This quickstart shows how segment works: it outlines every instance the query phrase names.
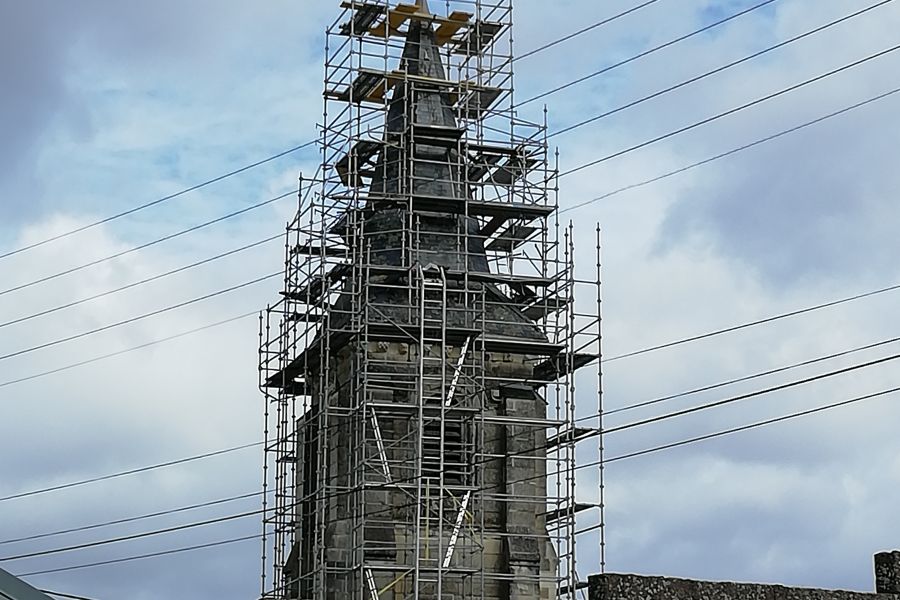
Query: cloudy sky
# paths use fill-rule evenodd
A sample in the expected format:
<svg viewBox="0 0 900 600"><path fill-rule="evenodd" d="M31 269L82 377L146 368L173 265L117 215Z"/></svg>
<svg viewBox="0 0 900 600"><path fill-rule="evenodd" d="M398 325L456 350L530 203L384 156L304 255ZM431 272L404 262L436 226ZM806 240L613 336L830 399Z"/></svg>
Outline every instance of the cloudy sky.
<svg viewBox="0 0 900 600"><path fill-rule="evenodd" d="M276 297L273 280L83 338L22 354L25 350L278 272L283 254L278 241L145 285L14 325L7 322L125 285L277 234L293 210L290 198L122 258L17 290L6 291L291 191L300 171L315 171L314 148L81 234L0 259L0 497L255 441L262 436L262 401L256 390L257 323L252 317L95 363L18 383L13 381L252 312ZM323 29L337 16L337 3L310 1L72 2L0 0L0 255L149 201L310 140L321 114ZM604 352L610 356L900 282L896 152L900 138L900 94L697 169L567 212L588 250L597 220L604 230ZM872 552L900 546L900 449L898 396L887 396L819 415L610 465L607 472L609 570L871 590ZM563 171L599 159L900 44L900 3L889 1L871 12L752 61L558 137ZM896 292L604 365L605 399L610 409L900 336ZM16 543L6 540L259 491L261 452L255 448L185 465L53 493L0 501L0 558L256 509L258 498L97 531ZM897 51L739 113L562 178L561 206L565 208L701 160L888 92L899 85ZM871 5L879 0L777 0L766 8L547 98L551 131L582 121ZM259 589L259 542L250 541L173 556L28 577L38 587L98 598L254 599ZM756 0L661 0L640 11L517 63L517 97L531 97L751 6ZM607 436L609 457L899 386L897 367L890 362L786 391ZM21 574L252 535L261 528L254 516L210 527L68 553L0 563ZM515 44L521 53L637 4L637 0L519 0ZM892 355L897 343L832 361L610 417L611 426ZM593 572L596 551L585 545L579 572ZM522 117L541 119L540 102L523 107ZM593 474L585 471L579 490L590 497Z"/></svg>

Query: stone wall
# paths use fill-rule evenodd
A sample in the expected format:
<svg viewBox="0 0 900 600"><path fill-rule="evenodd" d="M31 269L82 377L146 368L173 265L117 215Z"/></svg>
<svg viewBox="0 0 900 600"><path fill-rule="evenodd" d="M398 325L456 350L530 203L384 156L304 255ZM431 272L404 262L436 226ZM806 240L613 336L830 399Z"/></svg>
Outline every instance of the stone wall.
<svg viewBox="0 0 900 600"><path fill-rule="evenodd" d="M777 585L703 581L625 574L612 574L596 575L589 578L589 600L900 600L900 552L880 554L876 555L876 584L878 593L870 593L803 588L793 588Z"/></svg>

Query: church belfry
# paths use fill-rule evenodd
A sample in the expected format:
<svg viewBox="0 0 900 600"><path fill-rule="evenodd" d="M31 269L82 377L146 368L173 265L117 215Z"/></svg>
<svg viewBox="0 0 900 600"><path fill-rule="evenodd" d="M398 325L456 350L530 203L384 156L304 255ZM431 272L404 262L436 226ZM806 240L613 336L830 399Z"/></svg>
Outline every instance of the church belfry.
<svg viewBox="0 0 900 600"><path fill-rule="evenodd" d="M576 468L582 440L599 431L599 243L590 231L584 281L575 275L575 236L571 225L560 230L557 217L557 169L551 164L545 124L520 119L513 99L512 0L420 1L406 4L382 0L347 0L327 33L320 171L301 184L298 212L287 228L284 287L280 299L263 314L260 335L260 386L266 401L266 504L263 597L282 600L562 600L586 597L576 573L576 536L581 529L596 540L585 555L599 561L598 533L602 526L602 494L574 488L584 472Z"/></svg>

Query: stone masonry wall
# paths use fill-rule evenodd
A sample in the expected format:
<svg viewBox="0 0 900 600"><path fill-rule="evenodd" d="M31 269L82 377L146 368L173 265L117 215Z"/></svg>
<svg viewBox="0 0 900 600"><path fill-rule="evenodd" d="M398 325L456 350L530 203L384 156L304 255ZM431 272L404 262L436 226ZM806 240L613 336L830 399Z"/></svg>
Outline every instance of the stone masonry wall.
<svg viewBox="0 0 900 600"><path fill-rule="evenodd" d="M589 578L589 600L900 600L900 569L900 551L876 555L876 577L878 593L870 593L804 588L793 588L777 585L701 581L661 577L624 574L612 574L596 575ZM896 593L882 593L893 589Z"/></svg>

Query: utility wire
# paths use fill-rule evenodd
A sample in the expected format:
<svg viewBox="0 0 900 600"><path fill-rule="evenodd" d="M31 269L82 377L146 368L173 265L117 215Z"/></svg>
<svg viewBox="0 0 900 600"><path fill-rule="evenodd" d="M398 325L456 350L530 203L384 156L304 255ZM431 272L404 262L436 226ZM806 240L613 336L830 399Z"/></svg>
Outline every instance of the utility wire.
<svg viewBox="0 0 900 600"><path fill-rule="evenodd" d="M623 355L613 357L605 360L606 361L618 360L629 356L633 356L637 354L641 354L657 350L663 348L701 339L715 335L719 335L726 332L735 330L760 324L781 318L784 318L788 316L792 316L813 310L817 310L824 307L842 303L876 294L895 289L900 286L893 286L891 287L860 295L847 299L821 305L779 316L766 319L721 330L682 340L633 352ZM13 382L8 382L4 384L0 384L0 386L7 385L21 381L26 380L31 378L27 378ZM44 374L39 374L33 377L32 378L50 374L49 372ZM79 365L71 365L63 368L72 368ZM845 112L855 107L850 107L840 112ZM250 315L245 315L237 318L244 318ZM160 340L152 343L159 343L164 340ZM865 103L867 103L875 100L873 98ZM104 357L98 357L96 360L102 359ZM896 93L896 91L887 93L889 94ZM211 327L219 324L215 324L206 327ZM854 106L857 107L864 104L856 105ZM114 355L120 354L122 352L113 354ZM187 333L176 336L186 335ZM880 96L883 97L887 95L887 94ZM836 115L840 113L832 113ZM4 500L1 497L0 500ZM230 320L225 322L230 322Z"/></svg>
<svg viewBox="0 0 900 600"><path fill-rule="evenodd" d="M210 543L178 548L157 552L89 563L25 573L17 576L22 578L32 576L70 571L75 570L121 563L164 556L227 545L244 541L262 539L260 534L229 539Z"/></svg>
<svg viewBox="0 0 900 600"><path fill-rule="evenodd" d="M854 301L900 289L900 283L876 290L821 304L780 314L770 317L733 326L630 352L603 360L613 361L643 354L744 329ZM253 312L230 319L145 344L50 371L11 381L0 383L0 387L31 380L108 358L195 333L257 314ZM56 487L0 498L0 502L8 500L80 485L178 464L256 446L263 445L262 441L253 444L227 449L206 455L202 455L133 470Z"/></svg>
<svg viewBox="0 0 900 600"><path fill-rule="evenodd" d="M591 199L558 211L560 215L620 194L655 183L739 153L804 129L841 115L845 114L899 93L899 87L860 102L804 123L776 133L744 145L646 180L625 186Z"/></svg>
<svg viewBox="0 0 900 600"><path fill-rule="evenodd" d="M606 459L602 463L607 464L695 443L753 429L810 415L861 402L866 400L900 392L900 386L882 391L865 395L823 406L757 422L750 424L688 439L614 457ZM599 464L595 462L577 468L587 468Z"/></svg>
<svg viewBox="0 0 900 600"><path fill-rule="evenodd" d="M38 590L47 595L53 596L75 600L94 600L86 597L68 594L46 590Z"/></svg>
<svg viewBox="0 0 900 600"><path fill-rule="evenodd" d="M605 118L687 86L745 63L787 46L853 19L889 3L894 0L882 0L882 1L832 21L736 60L653 93L550 134L549 139ZM706 31L710 28L742 15L745 11L726 19L650 50L620 62L582 78L573 81L528 100L522 104L547 96L607 72L620 66L633 61L642 56ZM758 8L760 4L750 9Z"/></svg>
<svg viewBox="0 0 900 600"><path fill-rule="evenodd" d="M238 290L251 286L276 277L280 277L284 273L278 272L195 298L187 301L172 305L94 329L26 348L0 356L0 361L16 357L79 339L128 324L132 323L191 305Z"/></svg>
<svg viewBox="0 0 900 600"><path fill-rule="evenodd" d="M41 539L102 528L145 520L162 516L166 516L229 503L261 496L264 492L249 493L166 510L148 513L141 515L124 518L50 532L5 540L0 541L0 545L5 545Z"/></svg>
<svg viewBox="0 0 900 600"><path fill-rule="evenodd" d="M735 403L744 400L810 383L900 359L900 353L816 375L744 394L672 412L610 428L606 428L602 431L603 435L615 433L706 410Z"/></svg>
<svg viewBox="0 0 900 600"><path fill-rule="evenodd" d="M179 237L258 209L293 195L297 192L292 191L281 195L195 226L177 232L125 250L103 258L94 260L72 268L0 291L0 296L27 288L115 259Z"/></svg>
<svg viewBox="0 0 900 600"><path fill-rule="evenodd" d="M576 167L563 172L559 176L564 177L588 168L635 151L713 122L797 90L881 57L900 50L900 44L852 62L822 74L792 85L739 106L725 111L633 146Z"/></svg>
<svg viewBox="0 0 900 600"><path fill-rule="evenodd" d="M24 322L105 297L177 274L263 245L284 237L284 234L278 234L211 257L157 275L88 297L8 321L0 323L0 328Z"/></svg>
<svg viewBox="0 0 900 600"><path fill-rule="evenodd" d="M690 84L787 45L858 16L894 0L881 0L883 1L841 18L741 59L683 82L640 99L582 122L552 133L549 137L560 135L659 96ZM99 260L95 261L17 286L0 291L0 296L16 291L66 275L127 254L137 251L214 224L281 199L292 194L288 193L271 200L225 216L190 229L178 232L174 234ZM801 84L734 110L693 125L640 145L586 164L561 174L563 176L646 146L720 118L764 101L838 72L839 70ZM767 1L756 5L720 21L644 53L639 54L617 65L626 64L643 56L650 52L658 50L692 36L697 35L711 28L743 15L750 11L757 9L777 0L765 0ZM37 244L39 245L81 230L73 230L73 231L44 241ZM547 47L541 47L519 58L521 58L543 51ZM581 34L577 32L563 39L563 41ZM554 93L559 90L551 90L540 97ZM589 30L604 23L604 21L586 29ZM849 68L866 61L864 60L844 68ZM566 85L574 85L580 81L576 80ZM878 56L873 56L865 60L870 60ZM624 16L628 11L619 15ZM131 214L126 212L121 214ZM18 250L21 251L29 247Z"/></svg>
<svg viewBox="0 0 900 600"><path fill-rule="evenodd" d="M669 348L700 340L706 339L776 321L813 312L890 292L900 289L900 284L895 284L890 286L840 299L787 312L760 319L699 334L660 344L602 359L602 362L612 362Z"/></svg>
<svg viewBox="0 0 900 600"><path fill-rule="evenodd" d="M234 170L186 188L174 193L112 215L96 221L19 248L0 254L0 260L47 244L136 213L206 187L263 165L316 144L319 139L313 139ZM514 62L537 54L611 22L626 16L654 3L660 0L648 0L642 4L558 39L513 58Z"/></svg>
<svg viewBox="0 0 900 600"><path fill-rule="evenodd" d="M0 497L0 502L24 498L77 487L118 478L203 460L210 458L224 455L263 445L264 442L259 441L205 453L146 466L135 468L114 473L90 478L64 484L57 485Z"/></svg>
<svg viewBox="0 0 900 600"><path fill-rule="evenodd" d="M567 35L513 58L513 62L527 58L551 48L605 25L620 19L658 2L660 0L648 0L631 8L595 23L582 29ZM768 0L767 3L776 1L774 0Z"/></svg>
<svg viewBox="0 0 900 600"><path fill-rule="evenodd" d="M795 381L679 411L668 413L655 417L604 430L605 434L613 433L725 405L798 386L884 363L900 358L900 354L889 356ZM24 555L8 557L0 560L14 560L90 547L167 533L173 531L219 523L224 521L262 513L257 511L253 513L247 513L170 528L142 533L96 542ZM148 517L135 517L120 521L109 522L104 525L136 520ZM542 448L537 446L514 454L521 455ZM231 500L231 498L193 506L205 506ZM184 508L152 514L171 514ZM83 530L83 527L47 535ZM485 457L482 462L489 462L497 459L493 457ZM260 492L239 497L244 498L261 494ZM46 535L21 539L34 539L38 537L48 537ZM394 483L399 483L405 480L395 480Z"/></svg>
<svg viewBox="0 0 900 600"><path fill-rule="evenodd" d="M900 359L900 353L878 359L827 372L788 383L770 387L683 410L666 413L652 418L633 422L613 428L596 429L579 436L579 442L590 438L644 426L677 417L704 411L744 400L803 385ZM481 453L481 458L469 463L470 466L484 465L491 462L530 455L534 452L548 449L547 444L539 444L520 450L498 454ZM391 483L395 485L412 482L418 479L418 475L414 474L403 478L392 478ZM537 476L513 481L506 483L517 483L562 473L543 473ZM335 498L349 494L353 490L343 490L326 495L324 499ZM331 476L323 483L327 485L337 481L343 474L339 473ZM586 465L577 467L579 469L594 466L598 463L590 463ZM495 438L485 443L499 442L501 438ZM523 431L520 435L528 435L529 431ZM519 433L510 437L518 437Z"/></svg>
<svg viewBox="0 0 900 600"><path fill-rule="evenodd" d="M733 155L738 153L839 116L900 93L900 87L886 92L812 120L728 151L650 179L623 187L593 199L559 210L560 214L572 211L621 193L645 186L687 171ZM0 324L0 328L64 309L91 300L136 286L141 284L204 264L247 249L273 241L281 236L274 236L234 250L175 270L162 275L75 302Z"/></svg>
<svg viewBox="0 0 900 600"><path fill-rule="evenodd" d="M560 86L531 97L516 106L520 107L526 105L574 86L628 64L689 39L707 32L731 21L769 5L778 0L766 0L760 3L740 11L703 27L627 58L587 75L568 82ZM883 0L883 4L894 0Z"/></svg>
<svg viewBox="0 0 900 600"><path fill-rule="evenodd" d="M274 509L250 511L202 521L198 521L180 525L111 538L57 548L26 553L4 557L0 557L0 562L4 562L53 555L77 550L81 550L127 541L139 539L202 527L219 524L262 514Z"/></svg>
<svg viewBox="0 0 900 600"><path fill-rule="evenodd" d="M788 371L860 352L895 343L900 342L900 337L893 338L818 357L811 359L724 381L699 387L686 391L632 404L612 410L603 411L603 416L609 416L650 406L708 391ZM595 419L596 415L588 418Z"/></svg>
<svg viewBox="0 0 900 600"><path fill-rule="evenodd" d="M278 159L313 145L318 140L312 140L280 152L258 161L181 190L177 192L109 216L96 221L18 248L14 250L0 254L0 260L47 244L113 221L163 203L229 178Z"/></svg>
<svg viewBox="0 0 900 600"><path fill-rule="evenodd" d="M61 367L0 383L1 388L33 380L72 369L91 364L114 357L178 339L253 316L257 316L258 310L248 313L189 330L176 334L114 352L84 360Z"/></svg>
<svg viewBox="0 0 900 600"><path fill-rule="evenodd" d="M608 464L657 452L754 429L777 423L831 410L836 408L895 393L900 392L900 387L898 387L807 410L801 411L778 417L710 434L659 446L649 449L605 459L603 463ZM21 577L25 577L119 563L213 547L250 540L259 540L263 536L257 535L249 536L194 546L179 548L158 552L92 563L71 566L22 574ZM577 466L581 469L597 465L599 462Z"/></svg>

